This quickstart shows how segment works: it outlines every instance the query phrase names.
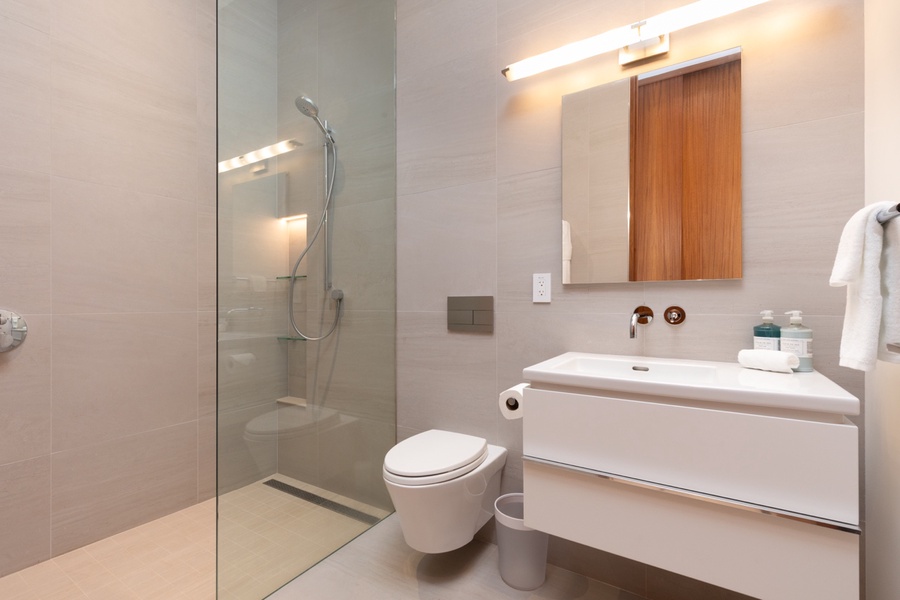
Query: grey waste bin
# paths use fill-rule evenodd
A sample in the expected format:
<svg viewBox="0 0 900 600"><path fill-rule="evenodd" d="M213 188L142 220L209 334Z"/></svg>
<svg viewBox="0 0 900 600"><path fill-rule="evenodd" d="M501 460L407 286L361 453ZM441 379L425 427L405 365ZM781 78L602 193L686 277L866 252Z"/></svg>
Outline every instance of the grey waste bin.
<svg viewBox="0 0 900 600"><path fill-rule="evenodd" d="M499 497L495 502L496 533L499 552L499 572L504 582L511 587L521 590L532 590L541 586L545 580L548 539L548 534L524 526L524 493L511 493Z"/></svg>

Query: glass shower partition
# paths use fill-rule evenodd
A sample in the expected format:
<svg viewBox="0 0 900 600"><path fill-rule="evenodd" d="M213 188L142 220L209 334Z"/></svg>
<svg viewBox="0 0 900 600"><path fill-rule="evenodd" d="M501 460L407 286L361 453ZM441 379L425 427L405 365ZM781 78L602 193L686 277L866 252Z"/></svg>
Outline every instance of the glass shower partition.
<svg viewBox="0 0 900 600"><path fill-rule="evenodd" d="M255 600L266 596L391 512L392 508L381 477L381 459L395 441L395 9L394 0L218 0L218 139L219 173L218 212L218 406L217 411L218 469L218 599ZM312 245L292 282L290 268L312 238L325 204L325 139L320 126L294 103L301 94L313 99L338 145L333 203L324 232ZM325 284L326 243L331 256L334 286L344 291L339 326L322 341L305 341L291 329L288 316L289 286L294 285L293 316L303 332L314 337L327 330L335 317L336 304Z"/></svg>

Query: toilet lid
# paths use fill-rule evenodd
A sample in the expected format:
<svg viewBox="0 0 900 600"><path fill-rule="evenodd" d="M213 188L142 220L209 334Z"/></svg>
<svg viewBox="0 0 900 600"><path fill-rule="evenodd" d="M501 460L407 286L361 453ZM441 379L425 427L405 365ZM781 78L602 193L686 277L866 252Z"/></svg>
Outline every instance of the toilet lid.
<svg viewBox="0 0 900 600"><path fill-rule="evenodd" d="M466 472L478 466L487 455L487 443L484 438L439 430L429 430L402 441L391 449L385 456L384 469L392 474L404 477L425 477L455 471Z"/></svg>

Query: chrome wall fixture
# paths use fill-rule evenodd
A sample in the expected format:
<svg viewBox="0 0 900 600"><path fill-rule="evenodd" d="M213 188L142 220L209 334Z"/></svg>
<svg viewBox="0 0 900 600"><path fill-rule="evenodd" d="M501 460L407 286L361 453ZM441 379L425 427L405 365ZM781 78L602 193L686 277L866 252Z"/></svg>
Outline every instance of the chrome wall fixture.
<svg viewBox="0 0 900 600"><path fill-rule="evenodd" d="M7 352L17 347L23 343L27 335L27 325L23 317L12 311L0 309L0 352Z"/></svg>

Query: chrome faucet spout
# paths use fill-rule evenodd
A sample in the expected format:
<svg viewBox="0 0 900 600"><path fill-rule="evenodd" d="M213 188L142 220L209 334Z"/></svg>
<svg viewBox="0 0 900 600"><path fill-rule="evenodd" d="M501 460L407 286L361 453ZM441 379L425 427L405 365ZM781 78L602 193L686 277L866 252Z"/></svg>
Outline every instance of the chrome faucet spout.
<svg viewBox="0 0 900 600"><path fill-rule="evenodd" d="M638 306L634 311L631 317L630 324L630 337L631 339L635 338L636 326L638 324L647 324L651 322L653 318L653 310L646 306Z"/></svg>

